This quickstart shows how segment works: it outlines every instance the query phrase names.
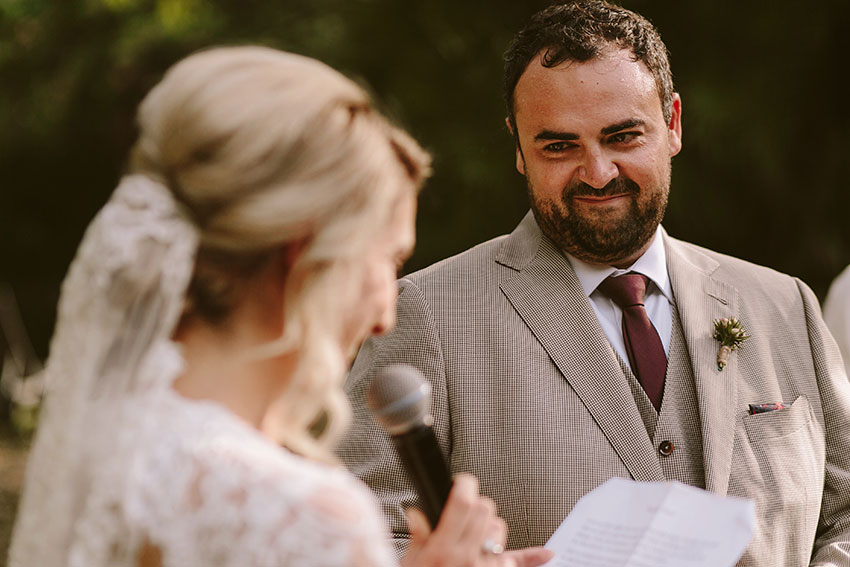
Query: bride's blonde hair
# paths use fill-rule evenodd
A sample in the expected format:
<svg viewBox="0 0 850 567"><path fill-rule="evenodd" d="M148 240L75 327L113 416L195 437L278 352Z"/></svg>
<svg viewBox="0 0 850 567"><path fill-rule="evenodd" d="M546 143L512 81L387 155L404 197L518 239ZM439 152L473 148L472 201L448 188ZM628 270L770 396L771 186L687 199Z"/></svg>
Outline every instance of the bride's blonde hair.
<svg viewBox="0 0 850 567"><path fill-rule="evenodd" d="M240 300L242 285L274 254L291 245L300 249L287 277L301 281L301 286L285 286L283 336L265 349L267 357L297 350L299 362L284 394L275 401L265 426L287 447L313 458L329 459L329 448L348 423L349 407L341 387L348 359L340 344L343 316L359 298L345 293L347 283L358 277L362 256L386 226L401 195L418 190L429 173L429 156L408 136L373 109L369 96L358 85L324 64L310 58L259 47L231 47L202 51L176 64L142 102L137 116L141 134L132 155L132 169L158 179L171 191L200 230L200 243L193 278L187 293L186 312L211 324L220 324ZM324 424L316 434L317 420Z"/></svg>

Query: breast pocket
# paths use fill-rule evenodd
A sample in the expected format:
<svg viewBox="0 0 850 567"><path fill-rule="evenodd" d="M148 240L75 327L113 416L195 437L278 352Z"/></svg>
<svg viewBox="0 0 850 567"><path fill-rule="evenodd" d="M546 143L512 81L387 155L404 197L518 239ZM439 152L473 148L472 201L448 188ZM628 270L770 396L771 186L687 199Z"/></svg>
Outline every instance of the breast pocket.
<svg viewBox="0 0 850 567"><path fill-rule="evenodd" d="M743 420L750 443L760 443L768 439L779 439L794 435L801 430L810 427L813 418L810 406L805 396L799 396L789 407L768 412L745 416Z"/></svg>
<svg viewBox="0 0 850 567"><path fill-rule="evenodd" d="M756 501L758 524L763 527L772 526L768 532L760 534L762 539L771 540L769 546L788 546L788 535L814 538L820 506L823 482L824 449L823 436L817 434L818 429L809 402L805 396L799 396L790 406L783 409L743 417L745 436L741 437L742 447L737 456L738 464L733 466L737 473L733 475L733 484L738 484L735 491Z"/></svg>

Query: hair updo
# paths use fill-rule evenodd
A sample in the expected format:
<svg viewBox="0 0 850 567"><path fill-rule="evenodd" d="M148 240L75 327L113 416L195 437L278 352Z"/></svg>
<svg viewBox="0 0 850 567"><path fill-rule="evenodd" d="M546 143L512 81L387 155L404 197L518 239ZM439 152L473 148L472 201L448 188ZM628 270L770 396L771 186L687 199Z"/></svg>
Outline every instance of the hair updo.
<svg viewBox="0 0 850 567"><path fill-rule="evenodd" d="M133 152L131 169L161 181L182 205L199 230L200 242L193 278L186 297L186 316L197 317L214 326L223 323L240 299L242 285L279 250L295 244L302 247L287 277L298 277L304 284L285 292L282 337L271 346L273 355L298 349L300 361L284 394L273 405L271 429L279 440L292 449L313 457L328 458L328 448L348 422L348 405L340 386L347 361L339 343L341 316L358 299L341 293L339 284L357 272L362 256L386 226L401 195L419 190L429 172L429 157L414 141L373 109L369 96L358 85L326 65L309 58L262 47L230 47L200 52L177 63L143 101L138 112L140 135ZM324 430L315 437L308 432L318 418L326 418Z"/></svg>

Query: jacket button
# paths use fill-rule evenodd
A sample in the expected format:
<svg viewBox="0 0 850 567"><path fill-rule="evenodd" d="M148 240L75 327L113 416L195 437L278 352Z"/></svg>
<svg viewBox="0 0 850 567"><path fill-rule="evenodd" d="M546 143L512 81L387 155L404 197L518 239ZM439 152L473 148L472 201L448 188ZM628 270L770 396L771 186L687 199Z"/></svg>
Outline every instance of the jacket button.
<svg viewBox="0 0 850 567"><path fill-rule="evenodd" d="M667 440L663 440L658 447L658 452L663 456L668 456L672 454L674 450L674 446L672 442Z"/></svg>

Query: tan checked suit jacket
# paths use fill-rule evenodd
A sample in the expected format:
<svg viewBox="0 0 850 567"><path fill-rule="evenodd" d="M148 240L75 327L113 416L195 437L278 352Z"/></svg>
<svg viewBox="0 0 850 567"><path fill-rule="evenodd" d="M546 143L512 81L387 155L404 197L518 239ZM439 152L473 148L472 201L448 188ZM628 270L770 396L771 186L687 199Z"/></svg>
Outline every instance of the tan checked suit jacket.
<svg viewBox="0 0 850 567"><path fill-rule="evenodd" d="M364 394L375 369L400 361L417 366L431 383L435 431L453 472L473 472L508 524L510 547L543 545L581 496L614 476L644 481L665 481L662 457L648 434L628 378L606 338L569 262L541 232L529 213L511 235L495 239L402 279L397 330L365 343L346 383L355 411L353 428L338 451L344 462L373 489L381 500L400 548L407 538L401 508L416 505L416 496L388 440L364 407ZM670 238L663 234L669 273L691 371L674 378L692 380L696 403L662 410L687 412L702 436L701 466L708 491L754 499L757 510L757 532L739 565L765 567L819 565L850 566L850 389L838 351L825 328L816 299L802 282L786 275ZM738 317L751 336L721 373L716 368L717 343L712 337L714 318ZM748 403L785 402L790 408L749 416ZM668 365L668 384L676 370L682 365Z"/></svg>

